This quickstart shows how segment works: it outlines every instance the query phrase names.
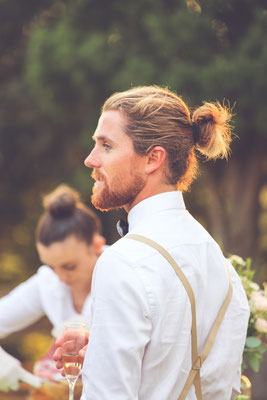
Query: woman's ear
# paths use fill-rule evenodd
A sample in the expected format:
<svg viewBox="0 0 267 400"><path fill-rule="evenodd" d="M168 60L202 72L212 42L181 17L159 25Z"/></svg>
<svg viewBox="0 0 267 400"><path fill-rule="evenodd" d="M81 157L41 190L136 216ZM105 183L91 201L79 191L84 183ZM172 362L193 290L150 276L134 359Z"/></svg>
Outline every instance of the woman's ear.
<svg viewBox="0 0 267 400"><path fill-rule="evenodd" d="M145 170L145 172L149 174L155 171L160 168L163 164L166 158L166 150L161 146L154 146L149 152L147 155L147 162Z"/></svg>
<svg viewBox="0 0 267 400"><path fill-rule="evenodd" d="M105 244L106 243L106 239L101 235L97 233L95 234L94 234L92 242L93 247L97 255L100 256L102 252L102 248Z"/></svg>

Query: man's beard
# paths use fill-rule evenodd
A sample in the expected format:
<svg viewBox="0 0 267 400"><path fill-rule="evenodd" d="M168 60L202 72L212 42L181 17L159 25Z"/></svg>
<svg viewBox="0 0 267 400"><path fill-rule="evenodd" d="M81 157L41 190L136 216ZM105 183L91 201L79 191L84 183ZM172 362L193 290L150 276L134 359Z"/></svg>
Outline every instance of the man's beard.
<svg viewBox="0 0 267 400"><path fill-rule="evenodd" d="M132 203L145 184L144 180L141 176L135 175L130 175L129 182L124 184L118 180L117 184L113 185L113 189L112 190L108 187L106 183L102 184L105 185L103 189L99 190L93 187L93 193L91 197L91 201L94 207L102 211L108 211L114 209L121 208L126 205Z"/></svg>

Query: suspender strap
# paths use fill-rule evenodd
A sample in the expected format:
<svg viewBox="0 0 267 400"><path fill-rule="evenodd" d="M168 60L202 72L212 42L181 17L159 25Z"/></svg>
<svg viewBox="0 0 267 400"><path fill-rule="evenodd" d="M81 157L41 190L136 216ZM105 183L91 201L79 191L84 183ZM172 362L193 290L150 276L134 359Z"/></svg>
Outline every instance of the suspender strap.
<svg viewBox="0 0 267 400"><path fill-rule="evenodd" d="M225 264L227 272L229 279L229 286L227 295L223 303L215 321L214 322L209 334L202 351L201 355L202 363L205 361L209 354L215 340L217 333L231 300L233 291L232 282L229 270L227 266L227 264Z"/></svg>
<svg viewBox="0 0 267 400"><path fill-rule="evenodd" d="M229 304L231 300L233 288L232 290L232 283L230 274L227 265L225 264L227 272L229 279L229 285L228 292L226 296L225 300L214 322L204 346L200 356L199 355L200 363L200 369L201 366L208 356L210 352L216 337L217 333ZM192 367L182 392L178 400L182 400L186 399L186 396L189 391L192 384L193 383L197 373L196 368Z"/></svg>
<svg viewBox="0 0 267 400"><path fill-rule="evenodd" d="M170 254L161 246L156 242L155 242L150 239L140 235L134 234L129 234L124 237L139 241L144 243L156 249L171 265L175 271L182 283L189 297L190 303L191 304L192 320L191 334L192 338L192 349L191 353L192 357L192 367L194 372L192 382L190 383L189 390L193 381L194 381L197 398L197 400L201 400L202 398L201 394L200 375L200 370L201 362L198 356L197 341L196 316L195 299L193 291L191 286L188 280L180 268ZM185 387L179 399L180 400L184 399L186 397L181 397L185 391Z"/></svg>
<svg viewBox="0 0 267 400"><path fill-rule="evenodd" d="M223 318L231 299L232 293L232 285L230 275L227 266L226 266L230 282L227 296L212 327L200 357L198 354L197 338L196 319L195 297L191 286L188 280L173 258L161 245L146 237L136 234L127 234L125 238L136 240L144 243L154 248L168 261L175 271L182 283L188 295L191 304L192 320L191 334L192 338L191 342L192 348L191 355L192 353L192 367L184 387L180 395L178 400L185 400L192 384L194 383L197 399L198 400L202 400L200 376L200 368L207 357L213 344L218 330Z"/></svg>

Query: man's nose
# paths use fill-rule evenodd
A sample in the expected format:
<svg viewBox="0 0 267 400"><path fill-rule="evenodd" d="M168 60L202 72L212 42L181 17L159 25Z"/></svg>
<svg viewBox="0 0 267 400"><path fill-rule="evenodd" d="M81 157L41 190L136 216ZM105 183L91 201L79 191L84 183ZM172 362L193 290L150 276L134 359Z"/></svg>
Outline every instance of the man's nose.
<svg viewBox="0 0 267 400"><path fill-rule="evenodd" d="M85 166L89 168L96 168L100 167L100 164L98 158L97 160L95 149L93 149L89 155L87 157L84 162Z"/></svg>

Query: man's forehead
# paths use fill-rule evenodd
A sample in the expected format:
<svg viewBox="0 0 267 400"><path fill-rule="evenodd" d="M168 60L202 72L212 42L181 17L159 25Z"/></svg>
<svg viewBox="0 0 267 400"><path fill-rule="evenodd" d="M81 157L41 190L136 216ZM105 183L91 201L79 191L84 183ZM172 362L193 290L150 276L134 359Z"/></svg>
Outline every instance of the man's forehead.
<svg viewBox="0 0 267 400"><path fill-rule="evenodd" d="M99 119L97 127L93 135L93 139L96 140L96 139L101 140L104 138L112 137L114 133L118 133L119 132L124 134L124 129L123 131L124 123L124 118L120 112L119 111L115 111L111 110L113 111L107 111L103 112Z"/></svg>
<svg viewBox="0 0 267 400"><path fill-rule="evenodd" d="M124 121L124 117L125 118L120 111L116 110L110 110L108 111L104 111L101 115L99 119L99 123L97 124L101 123L107 125L112 125L114 124L119 125L123 125Z"/></svg>

